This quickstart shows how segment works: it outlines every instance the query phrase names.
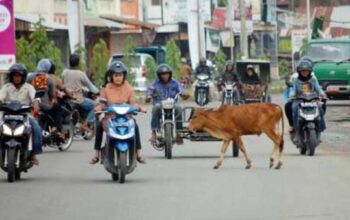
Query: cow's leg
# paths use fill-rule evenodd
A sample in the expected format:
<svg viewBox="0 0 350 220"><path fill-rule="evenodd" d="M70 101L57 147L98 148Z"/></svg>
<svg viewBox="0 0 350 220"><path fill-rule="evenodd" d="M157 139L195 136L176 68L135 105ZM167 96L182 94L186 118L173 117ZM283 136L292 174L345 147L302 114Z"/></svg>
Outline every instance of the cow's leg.
<svg viewBox="0 0 350 220"><path fill-rule="evenodd" d="M230 142L229 140L224 140L222 145L220 157L217 161L215 167L214 165L214 169L218 169L221 166L224 159L224 157Z"/></svg>
<svg viewBox="0 0 350 220"><path fill-rule="evenodd" d="M246 148L244 145L242 140L240 136L234 139L234 141L238 144L239 148L244 155L246 162L247 162L246 169L250 169L252 165L251 166L252 162L249 156L248 155Z"/></svg>
<svg viewBox="0 0 350 220"><path fill-rule="evenodd" d="M276 133L274 129L268 129L263 132L273 141L274 145L272 152L270 156L270 168L274 167L273 166L276 153L279 152L279 161L275 168L277 169L281 168L283 161L283 153L281 152L280 145L282 144L281 141L282 141L281 136Z"/></svg>

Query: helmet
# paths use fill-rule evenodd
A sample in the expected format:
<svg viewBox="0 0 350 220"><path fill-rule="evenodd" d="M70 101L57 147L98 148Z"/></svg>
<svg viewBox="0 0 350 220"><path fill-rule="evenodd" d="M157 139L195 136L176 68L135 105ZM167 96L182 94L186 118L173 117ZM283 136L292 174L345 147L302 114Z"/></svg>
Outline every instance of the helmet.
<svg viewBox="0 0 350 220"><path fill-rule="evenodd" d="M108 69L108 76L111 77L113 76L113 74L118 72L119 73L123 73L124 75L124 80L126 76L128 71L127 72L127 67L125 66L123 62L119 61L117 61L112 63L111 64Z"/></svg>
<svg viewBox="0 0 350 220"><path fill-rule="evenodd" d="M18 73L22 75L22 80L21 84L25 84L24 83L26 80L28 72L26 66L24 64L18 63L16 63L12 65L9 69L8 73L9 81L12 82L13 82L13 78L12 78L15 73Z"/></svg>
<svg viewBox="0 0 350 220"><path fill-rule="evenodd" d="M248 67L245 69L249 70L247 69L252 69L254 72L254 66L250 64L246 66Z"/></svg>
<svg viewBox="0 0 350 220"><path fill-rule="evenodd" d="M301 71L305 70L310 72L311 74L312 70L312 63L310 61L306 60L300 60L300 61L297 66L297 72L300 74Z"/></svg>
<svg viewBox="0 0 350 220"><path fill-rule="evenodd" d="M55 74L56 68L55 64L53 60L49 59L49 60L51 64L51 66L48 72L50 74Z"/></svg>
<svg viewBox="0 0 350 220"><path fill-rule="evenodd" d="M42 59L38 62L37 67L37 72L44 72L48 73L52 65L49 59Z"/></svg>
<svg viewBox="0 0 350 220"><path fill-rule="evenodd" d="M233 65L233 61L231 60L227 60L225 64L226 68L228 65Z"/></svg>
<svg viewBox="0 0 350 220"><path fill-rule="evenodd" d="M181 63L187 63L187 61L185 57L182 57L181 59Z"/></svg>
<svg viewBox="0 0 350 220"><path fill-rule="evenodd" d="M172 76L172 70L170 66L166 64L160 64L157 68L156 72L159 79L161 77L159 76L165 73L169 73L171 78Z"/></svg>
<svg viewBox="0 0 350 220"><path fill-rule="evenodd" d="M312 67L313 66L313 62L311 58L307 56L303 56L300 60L300 61L304 60L302 61L307 61L311 63Z"/></svg>

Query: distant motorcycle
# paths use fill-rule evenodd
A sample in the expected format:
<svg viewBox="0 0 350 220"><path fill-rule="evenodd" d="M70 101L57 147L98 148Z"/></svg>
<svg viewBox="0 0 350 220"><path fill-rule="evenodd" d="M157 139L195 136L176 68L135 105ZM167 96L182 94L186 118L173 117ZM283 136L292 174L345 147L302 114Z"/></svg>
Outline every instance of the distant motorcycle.
<svg viewBox="0 0 350 220"><path fill-rule="evenodd" d="M0 111L4 112L2 119L2 123L0 129L1 133L0 148L0 161L1 167L7 174L7 178L8 182L13 182L21 178L21 172L27 172L33 165L29 158L30 158L30 153L32 150L31 140L32 130L28 118L27 114L31 111L31 107L20 103L15 101L3 103L0 106Z"/></svg>
<svg viewBox="0 0 350 220"><path fill-rule="evenodd" d="M299 103L298 121L295 132L291 133L291 139L294 140L296 136L298 141L297 148L299 148L300 154L304 155L308 152L308 156L313 156L315 152L315 148L320 144L320 127L321 117L319 109L320 101L319 96L314 93L306 93L308 94L303 94L296 98Z"/></svg>
<svg viewBox="0 0 350 220"><path fill-rule="evenodd" d="M238 89L239 84L235 82L231 81L225 81L224 84L225 88L223 92L222 103L223 104L227 104L229 105L234 104L236 105L241 103L242 101L242 99L239 88Z"/></svg>
<svg viewBox="0 0 350 220"><path fill-rule="evenodd" d="M209 83L210 79L208 75L206 74L199 74L196 76L197 82L197 83L195 87L195 102L200 106L205 106L209 101Z"/></svg>
<svg viewBox="0 0 350 220"><path fill-rule="evenodd" d="M136 151L135 126L135 122L131 115L136 115L139 111L139 109L131 105L125 104L114 104L105 108L104 113L113 115L108 121L108 130L106 134L106 143L101 152L102 163L107 171L110 172L114 181L119 181L119 183L125 183L125 175L132 173L136 167Z"/></svg>

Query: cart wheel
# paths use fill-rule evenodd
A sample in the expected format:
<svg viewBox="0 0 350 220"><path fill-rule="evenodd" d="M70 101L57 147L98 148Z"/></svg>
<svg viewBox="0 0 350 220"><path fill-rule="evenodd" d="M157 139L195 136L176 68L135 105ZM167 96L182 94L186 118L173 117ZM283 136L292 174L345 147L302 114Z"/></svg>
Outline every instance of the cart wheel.
<svg viewBox="0 0 350 220"><path fill-rule="evenodd" d="M233 157L238 157L239 155L239 148L238 144L237 144L233 141L232 143L232 147Z"/></svg>

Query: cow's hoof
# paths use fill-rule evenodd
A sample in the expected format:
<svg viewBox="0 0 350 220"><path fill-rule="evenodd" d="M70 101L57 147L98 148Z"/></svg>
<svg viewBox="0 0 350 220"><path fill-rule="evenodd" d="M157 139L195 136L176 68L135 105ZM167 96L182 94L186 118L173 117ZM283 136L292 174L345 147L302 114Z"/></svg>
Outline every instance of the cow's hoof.
<svg viewBox="0 0 350 220"><path fill-rule="evenodd" d="M271 169L273 166L274 165L273 162L270 162L269 168Z"/></svg>
<svg viewBox="0 0 350 220"><path fill-rule="evenodd" d="M219 169L219 167L220 166L216 165L212 168L215 169Z"/></svg>
<svg viewBox="0 0 350 220"><path fill-rule="evenodd" d="M278 162L278 163L275 168L277 170L281 168L282 166L282 162Z"/></svg>
<svg viewBox="0 0 350 220"><path fill-rule="evenodd" d="M252 167L251 164L249 164L244 168L246 169L250 169Z"/></svg>

